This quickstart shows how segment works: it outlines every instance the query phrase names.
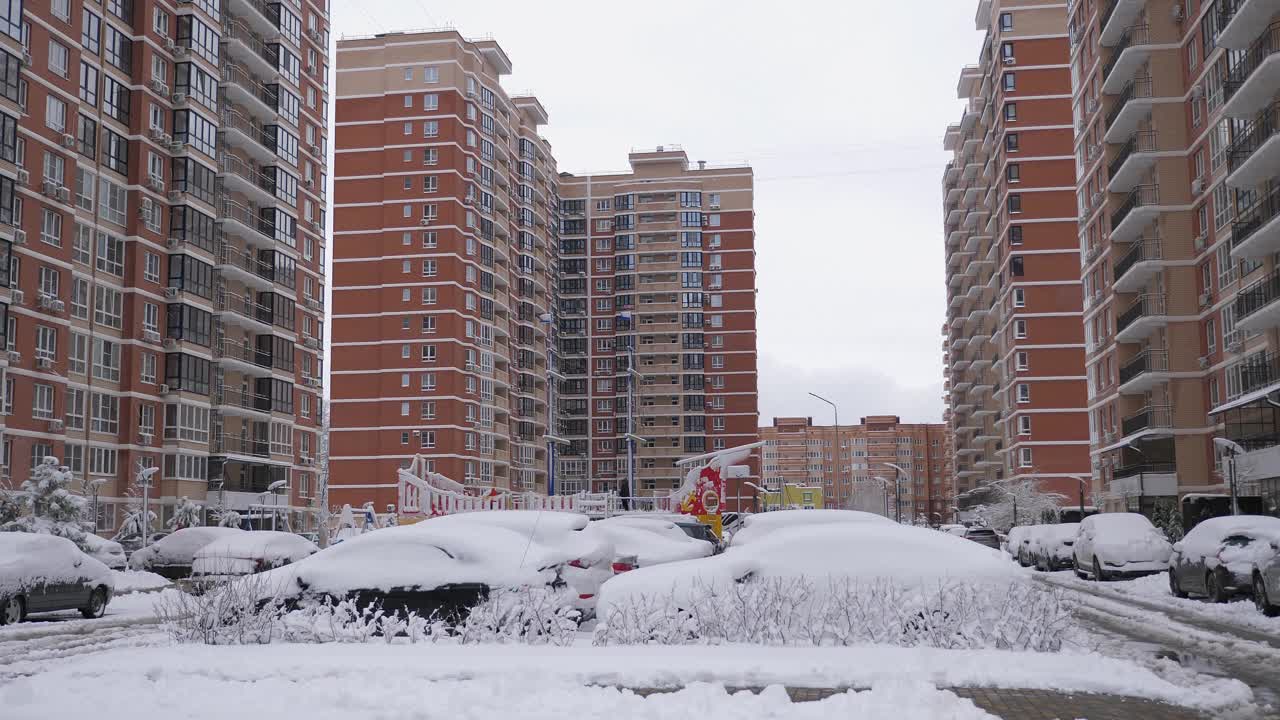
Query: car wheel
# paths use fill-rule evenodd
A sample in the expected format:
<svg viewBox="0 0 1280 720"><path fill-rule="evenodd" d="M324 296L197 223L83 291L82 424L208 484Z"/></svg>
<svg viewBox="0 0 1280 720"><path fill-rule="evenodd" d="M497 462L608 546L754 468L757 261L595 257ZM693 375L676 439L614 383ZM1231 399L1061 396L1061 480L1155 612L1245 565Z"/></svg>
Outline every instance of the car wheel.
<svg viewBox="0 0 1280 720"><path fill-rule="evenodd" d="M1107 580L1107 578L1102 569L1100 562L1096 556L1092 560L1092 566L1093 580L1101 582Z"/></svg>
<svg viewBox="0 0 1280 720"><path fill-rule="evenodd" d="M1224 588L1220 582L1216 573L1211 571L1206 574L1205 582L1206 594L1209 600L1215 603L1225 603L1228 599Z"/></svg>
<svg viewBox="0 0 1280 720"><path fill-rule="evenodd" d="M6 625L19 623L23 619L25 612L25 605L23 599L17 595L6 599L0 611L0 625Z"/></svg>
<svg viewBox="0 0 1280 720"><path fill-rule="evenodd" d="M105 613L105 608L107 604L107 597L105 589L99 587L92 592L90 597L88 606L80 609L82 616L87 619L92 619L101 618Z"/></svg>
<svg viewBox="0 0 1280 720"><path fill-rule="evenodd" d="M1072 566L1075 574L1079 579L1087 579L1087 575L1081 568L1077 559L1073 558L1072 562Z"/></svg>
<svg viewBox="0 0 1280 720"><path fill-rule="evenodd" d="M1171 593L1174 597L1184 599L1188 597L1188 594L1182 590L1172 567L1168 572L1169 578L1169 584Z"/></svg>
<svg viewBox="0 0 1280 720"><path fill-rule="evenodd" d="M1260 612L1269 617L1274 617L1280 614L1280 606L1271 604L1270 599L1267 593L1265 582L1260 574L1255 573L1253 584L1253 593L1255 604Z"/></svg>

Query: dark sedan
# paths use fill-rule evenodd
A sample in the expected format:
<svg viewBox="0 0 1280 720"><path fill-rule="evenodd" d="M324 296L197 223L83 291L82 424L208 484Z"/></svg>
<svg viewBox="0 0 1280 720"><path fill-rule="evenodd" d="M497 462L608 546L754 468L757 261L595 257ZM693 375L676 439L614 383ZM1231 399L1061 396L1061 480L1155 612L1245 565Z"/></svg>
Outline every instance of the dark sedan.
<svg viewBox="0 0 1280 720"><path fill-rule="evenodd" d="M31 614L78 609L85 618L101 618L110 599L114 587L113 574L103 563L85 554L70 540L52 535L2 531L0 535L0 625L18 623Z"/></svg>
<svg viewBox="0 0 1280 720"><path fill-rule="evenodd" d="M1265 557L1275 554L1270 540L1280 535L1280 519L1263 516L1238 515L1213 518L1201 522L1174 546L1169 565L1170 590L1176 597L1186 597L1192 594L1206 597L1215 602L1226 602L1236 595L1246 595L1252 592L1255 569Z"/></svg>
<svg viewBox="0 0 1280 720"><path fill-rule="evenodd" d="M966 530L964 537L972 541L985 545L994 549L999 549L1001 545L998 534L993 529L984 527L971 527Z"/></svg>

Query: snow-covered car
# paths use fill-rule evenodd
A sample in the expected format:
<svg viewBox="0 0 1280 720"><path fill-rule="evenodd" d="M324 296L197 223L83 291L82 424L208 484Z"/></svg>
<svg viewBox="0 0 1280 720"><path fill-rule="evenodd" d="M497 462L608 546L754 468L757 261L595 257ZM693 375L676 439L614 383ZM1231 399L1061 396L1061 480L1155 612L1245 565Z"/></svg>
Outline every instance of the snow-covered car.
<svg viewBox="0 0 1280 720"><path fill-rule="evenodd" d="M143 547L141 535L131 535L122 537L118 536L112 540L121 544L127 558L132 556L132 554ZM159 541L171 533L168 529L148 534L148 544L153 544Z"/></svg>
<svg viewBox="0 0 1280 720"><path fill-rule="evenodd" d="M1275 616L1280 615L1280 537L1272 537L1268 542L1271 552L1259 561L1253 575L1253 588L1252 593L1255 604L1260 612L1268 616Z"/></svg>
<svg viewBox="0 0 1280 720"><path fill-rule="evenodd" d="M525 538L526 542L535 542L562 555L567 559L560 573L576 598L574 604L587 618L593 613L600 586L613 576L614 549L605 537L582 532L591 523L587 516L579 513L508 510L461 513L434 518L418 523L417 527L437 529L454 526L465 526L483 528L501 528Z"/></svg>
<svg viewBox="0 0 1280 720"><path fill-rule="evenodd" d="M99 561L85 554L70 540L52 535L16 532L0 532L0 625L18 623L29 614L78 609L85 618L97 618L103 615L114 591L113 572Z"/></svg>
<svg viewBox="0 0 1280 720"><path fill-rule="evenodd" d="M232 578L271 570L304 559L320 549L308 539L292 533L276 531L241 531L214 540L200 548L194 555L192 566L191 579L195 582L204 583L225 581Z"/></svg>
<svg viewBox="0 0 1280 720"><path fill-rule="evenodd" d="M733 544L724 553L706 558L662 564L618 575L604 585L597 611L606 624L612 608L622 605L668 599L684 608L700 593L712 590L727 590L747 580L810 581L819 592L830 582L889 580L935 587L939 580L1016 582L1029 580L1028 572L1010 563L1003 553L945 533L893 523L858 522L821 524L780 530L741 546Z"/></svg>
<svg viewBox="0 0 1280 720"><path fill-rule="evenodd" d="M1169 580L1171 593L1178 597L1186 597L1190 594L1202 595L1216 602L1225 602L1235 595L1246 594L1253 590L1255 574L1276 552L1270 543L1280 535L1280 517L1241 515L1210 518L1199 523L1174 545L1169 565Z"/></svg>
<svg viewBox="0 0 1280 720"><path fill-rule="evenodd" d="M246 531L235 528L213 527L191 527L177 530L157 541L133 552L129 559L129 569L153 572L171 580L181 579L190 575L195 554L208 543Z"/></svg>
<svg viewBox="0 0 1280 720"><path fill-rule="evenodd" d="M959 537L964 537L967 528L961 524L952 524L948 525L943 525L938 529L944 532Z"/></svg>
<svg viewBox="0 0 1280 720"><path fill-rule="evenodd" d="M895 524L890 520L880 515L859 511L831 509L814 509L810 510L787 510L753 514L745 519L741 528L734 534L730 547L741 547L761 540L782 531L786 531L798 527L809 527L834 524Z"/></svg>
<svg viewBox="0 0 1280 720"><path fill-rule="evenodd" d="M531 539L529 535L507 527L476 523L438 522L431 520L411 525L381 529L350 538L289 565L238 580L264 600L278 599L292 606L306 601L351 600L361 607L377 604L386 611L415 612L422 616L461 620L475 604L487 597L492 590L528 587L556 587L564 584L560 573L575 556L568 550Z"/></svg>
<svg viewBox="0 0 1280 720"><path fill-rule="evenodd" d="M1167 571L1172 548L1165 536L1143 515L1129 512L1099 513L1081 521L1073 547L1073 566L1078 576L1101 581L1114 578L1143 576Z"/></svg>
<svg viewBox="0 0 1280 720"><path fill-rule="evenodd" d="M1047 572L1070 569L1073 565L1073 548L1079 529L1079 523L1058 523L1032 526L1028 544L1028 552L1031 566Z"/></svg>
<svg viewBox="0 0 1280 720"><path fill-rule="evenodd" d="M588 534L599 535L613 547L612 570L615 574L653 565L710 556L715 552L715 545L709 541L693 538L674 522L661 518L646 518L642 516L619 516L591 522L583 532Z"/></svg>
<svg viewBox="0 0 1280 720"><path fill-rule="evenodd" d="M1029 552L1031 531L1035 526L1015 526L1009 530L1005 547L1006 552L1022 566L1026 567L1031 565L1031 560Z"/></svg>
<svg viewBox="0 0 1280 720"><path fill-rule="evenodd" d="M998 535L996 531L990 528L984 527L969 527L966 531L963 537L968 540L995 549L999 549L1001 543Z"/></svg>
<svg viewBox="0 0 1280 720"><path fill-rule="evenodd" d="M124 570L127 566L127 561L123 546L120 543L102 538L95 534L87 533L82 544L85 548L86 554L98 560L112 570Z"/></svg>

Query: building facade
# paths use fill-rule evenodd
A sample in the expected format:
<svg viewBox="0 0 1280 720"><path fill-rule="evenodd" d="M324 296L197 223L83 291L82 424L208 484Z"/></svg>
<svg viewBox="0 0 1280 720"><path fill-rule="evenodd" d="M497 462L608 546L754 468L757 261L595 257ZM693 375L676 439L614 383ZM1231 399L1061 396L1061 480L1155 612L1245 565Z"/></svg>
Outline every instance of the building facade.
<svg viewBox="0 0 1280 720"><path fill-rule="evenodd" d="M896 492L901 515L906 521L923 518L932 523L949 522L952 517L952 475L947 447L948 427L938 423L902 423L898 416L864 416L857 425L815 425L809 417L775 417L772 425L759 428L763 447L763 486L773 498L785 488L820 488L825 507L866 510L897 518L893 497ZM898 465L910 478L888 465Z"/></svg>
<svg viewBox="0 0 1280 720"><path fill-rule="evenodd" d="M992 483L1031 482L1040 490L1076 497L1090 473L1084 331L1072 142L1070 53L1064 4L1047 0L1017 2L979 1L975 23L985 36L978 64L962 69L957 95L968 102L959 123L947 127L943 146L955 154L944 171L946 270L948 301L944 345L949 430L959 507L976 499L965 494Z"/></svg>
<svg viewBox="0 0 1280 720"><path fill-rule="evenodd" d="M267 503L304 512L315 495L321 397L325 233L328 7L314 0L267 3L119 0L92 2L8 0L0 4L0 255L0 299L4 314L3 484L17 488L43 456L56 456L76 474L74 489L97 497L99 531L109 535L122 520L138 467L160 467L149 493L162 523L179 497L245 511ZM269 503L263 494L279 482Z"/></svg>
<svg viewBox="0 0 1280 720"><path fill-rule="evenodd" d="M682 148L667 146L629 153L631 172L584 176L561 174L560 306L561 438L557 475L562 492L614 490L642 495L670 492L684 479L676 460L756 441L758 418L753 178L750 166L712 167L700 162L692 165ZM634 444L634 487L627 488L628 432ZM741 494L735 481L726 491L727 509L737 509ZM759 477L756 457L752 457L752 476Z"/></svg>
<svg viewBox="0 0 1280 720"><path fill-rule="evenodd" d="M1275 187L1280 163L1276 102L1280 97L1280 79L1273 70L1280 44L1280 5L1264 0L1082 2L1071 6L1073 101L1082 247L1087 253L1082 275L1090 303L1086 324L1093 460L1109 508L1149 511L1189 493L1224 493L1225 471L1214 436L1236 440L1246 452L1236 463L1243 493L1274 513L1280 496L1280 443L1275 406L1266 397L1280 387L1280 367L1275 354L1280 323L1276 254L1280 249L1280 208Z"/></svg>
<svg viewBox="0 0 1280 720"><path fill-rule="evenodd" d="M550 146L537 132L548 116L536 97L509 97L499 80L511 71L510 61L496 41L468 41L454 31L387 34L338 42L336 110L330 488L331 504L374 502L380 511L396 501L396 471L418 453L428 457L431 470L473 487L547 492L549 441L555 424L549 379L555 371L555 310L559 217L558 179Z"/></svg>

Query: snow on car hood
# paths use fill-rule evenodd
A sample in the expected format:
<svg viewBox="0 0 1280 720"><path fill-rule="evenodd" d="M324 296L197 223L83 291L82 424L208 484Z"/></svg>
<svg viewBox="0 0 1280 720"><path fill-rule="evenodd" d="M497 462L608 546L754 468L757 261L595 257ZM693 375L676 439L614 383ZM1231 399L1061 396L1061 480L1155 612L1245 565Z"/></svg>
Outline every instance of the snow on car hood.
<svg viewBox="0 0 1280 720"><path fill-rule="evenodd" d="M70 540L52 535L20 532L0 532L0 595L30 587L45 582L62 583L84 581L114 589L114 576L110 569L100 561L84 553Z"/></svg>
<svg viewBox="0 0 1280 720"><path fill-rule="evenodd" d="M153 544L135 551L130 558L129 565L131 569L144 570L153 566L174 565L190 565L193 561L196 552L209 543L215 540L246 532L237 528L215 527L191 527L177 530Z"/></svg>
<svg viewBox="0 0 1280 720"><path fill-rule="evenodd" d="M781 530L795 528L808 528L818 525L841 524L868 524L887 525L896 524L881 515L859 511L830 509L816 509L812 510L792 510L753 514L746 518L741 529L734 534L730 545L739 547L759 540Z"/></svg>
<svg viewBox="0 0 1280 720"><path fill-rule="evenodd" d="M638 597L659 598L672 597L678 601L702 587L724 588L749 576L758 578L807 579L820 586L829 580L873 581L887 579L907 584L948 579L983 581L1028 581L1030 573L1009 562L1001 552L949 534L892 523L855 522L786 528L754 541L747 547L731 546L725 553L711 557L642 568L614 577L602 586L598 609L606 617L610 605Z"/></svg>
<svg viewBox="0 0 1280 720"><path fill-rule="evenodd" d="M489 511L457 514L428 519L412 526L426 531L439 532L455 532L455 528L483 534L494 529L502 529L547 548L555 548L556 555L563 554L563 559L556 561L577 560L588 566L611 562L614 556L612 544L599 535L584 533L590 522L587 516L576 512L517 511Z"/></svg>
<svg viewBox="0 0 1280 720"><path fill-rule="evenodd" d="M672 522L661 520L646 520L634 518L620 517L592 522L582 533L599 537L614 547L614 558L633 556L639 567L707 557L713 555L714 547L710 542L690 537Z"/></svg>
<svg viewBox="0 0 1280 720"><path fill-rule="evenodd" d="M1213 556L1217 554L1224 539L1233 535L1243 535L1265 540L1261 545L1266 546L1266 541L1280 539L1280 518L1264 516L1241 515L1211 518L1201 521L1179 542L1179 551L1189 557Z"/></svg>
<svg viewBox="0 0 1280 720"><path fill-rule="evenodd" d="M211 573L242 574L253 572L259 560L274 565L281 565L298 561L311 555L320 550L315 544L303 537L292 533L273 531L241 531L241 532L214 540L200 548L195 554L192 565L194 575Z"/></svg>

